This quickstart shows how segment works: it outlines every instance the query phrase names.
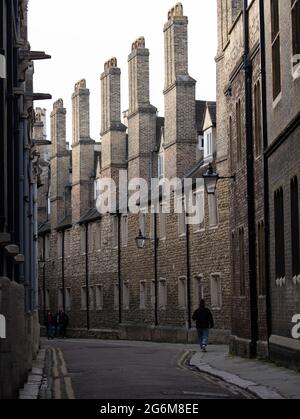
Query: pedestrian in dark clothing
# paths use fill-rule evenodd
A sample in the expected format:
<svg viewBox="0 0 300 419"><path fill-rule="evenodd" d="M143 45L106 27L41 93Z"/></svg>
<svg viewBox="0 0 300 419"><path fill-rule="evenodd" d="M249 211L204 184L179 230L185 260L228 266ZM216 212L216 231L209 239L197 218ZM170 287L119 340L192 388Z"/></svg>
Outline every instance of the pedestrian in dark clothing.
<svg viewBox="0 0 300 419"><path fill-rule="evenodd" d="M198 337L200 346L203 352L207 352L208 341L209 335L209 329L212 329L214 326L214 322L213 317L211 311L207 308L205 306L205 301L201 300L199 308L194 312L193 316L193 320L196 321L196 326L198 333Z"/></svg>
<svg viewBox="0 0 300 419"><path fill-rule="evenodd" d="M55 325L55 336L58 337L60 336L60 311L56 313L54 321Z"/></svg>
<svg viewBox="0 0 300 419"><path fill-rule="evenodd" d="M59 324L60 336L63 338L67 337L66 336L66 330L69 322L69 318L67 314L63 311L65 310L61 310L59 314Z"/></svg>
<svg viewBox="0 0 300 419"><path fill-rule="evenodd" d="M46 324L47 334L48 340L53 339L54 339L55 323L54 317L53 316L51 312L48 312L46 319Z"/></svg>

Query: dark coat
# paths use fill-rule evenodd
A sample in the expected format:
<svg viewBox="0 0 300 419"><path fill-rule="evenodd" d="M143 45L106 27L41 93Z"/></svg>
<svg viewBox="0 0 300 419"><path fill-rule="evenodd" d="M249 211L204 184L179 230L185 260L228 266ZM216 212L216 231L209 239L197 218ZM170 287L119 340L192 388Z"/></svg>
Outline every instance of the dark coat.
<svg viewBox="0 0 300 419"><path fill-rule="evenodd" d="M213 317L211 311L207 308L199 308L194 312L193 316L193 320L196 321L196 325L197 329L212 329L214 326L214 322Z"/></svg>

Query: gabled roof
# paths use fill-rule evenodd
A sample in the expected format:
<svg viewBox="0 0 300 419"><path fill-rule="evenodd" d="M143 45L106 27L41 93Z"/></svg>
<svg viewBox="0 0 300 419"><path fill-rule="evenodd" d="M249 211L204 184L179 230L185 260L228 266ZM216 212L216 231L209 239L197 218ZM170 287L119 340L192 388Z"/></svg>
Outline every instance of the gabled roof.
<svg viewBox="0 0 300 419"><path fill-rule="evenodd" d="M199 133L203 132L203 127L205 115L206 107L207 103L206 101L198 100L196 102L196 122L197 132Z"/></svg>
<svg viewBox="0 0 300 419"><path fill-rule="evenodd" d="M207 102L207 108L210 115L213 126L216 126L216 117L217 107L216 102Z"/></svg>

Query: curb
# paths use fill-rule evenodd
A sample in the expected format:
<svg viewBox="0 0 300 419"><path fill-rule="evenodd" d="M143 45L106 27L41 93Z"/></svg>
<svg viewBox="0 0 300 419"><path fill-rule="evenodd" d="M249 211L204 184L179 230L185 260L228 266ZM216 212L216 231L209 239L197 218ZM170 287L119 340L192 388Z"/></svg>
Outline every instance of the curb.
<svg viewBox="0 0 300 419"><path fill-rule="evenodd" d="M46 355L45 349L41 349L38 354L36 359L33 363L32 369L28 377L27 383L23 386L25 387L19 391L19 399L38 399L39 395L40 388L42 384L44 374L44 370Z"/></svg>
<svg viewBox="0 0 300 419"><path fill-rule="evenodd" d="M197 354L194 354L190 361L190 366L195 367L200 371L222 380L229 384L234 385L242 389L247 391L256 397L260 399L285 399L280 393L275 390L265 386L258 384L254 382L242 379L238 376L227 372L216 369L212 367L208 364L204 362L195 359Z"/></svg>

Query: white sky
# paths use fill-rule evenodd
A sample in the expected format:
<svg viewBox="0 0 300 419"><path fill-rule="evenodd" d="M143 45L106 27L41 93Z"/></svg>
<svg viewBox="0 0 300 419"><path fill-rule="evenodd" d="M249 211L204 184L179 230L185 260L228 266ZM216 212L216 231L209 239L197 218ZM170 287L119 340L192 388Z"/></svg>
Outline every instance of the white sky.
<svg viewBox="0 0 300 419"><path fill-rule="evenodd" d="M84 77L87 81L87 86L91 92L91 137L99 141L100 125L100 75L103 71L104 62L113 57L118 57L118 65L122 71L122 111L128 109L127 57L131 50L131 43L140 36L145 36L146 46L150 51L150 77L151 103L159 109L160 116L164 114L164 104L162 91L164 86L164 48L163 27L167 20L168 10L175 5L176 0L71 0L29 0L29 38L32 49L44 51L52 56L51 60L39 61L35 62L35 71L34 88L35 92L52 94L52 101L35 102L36 106L46 107L48 114L48 133L50 112L52 108L52 102L60 98L64 99L64 104L68 112L67 128L68 136L67 141L71 141L71 96L76 82ZM217 49L216 0L183 0L184 14L189 17L189 74L197 80L197 99L215 100L215 64L214 59Z"/></svg>

